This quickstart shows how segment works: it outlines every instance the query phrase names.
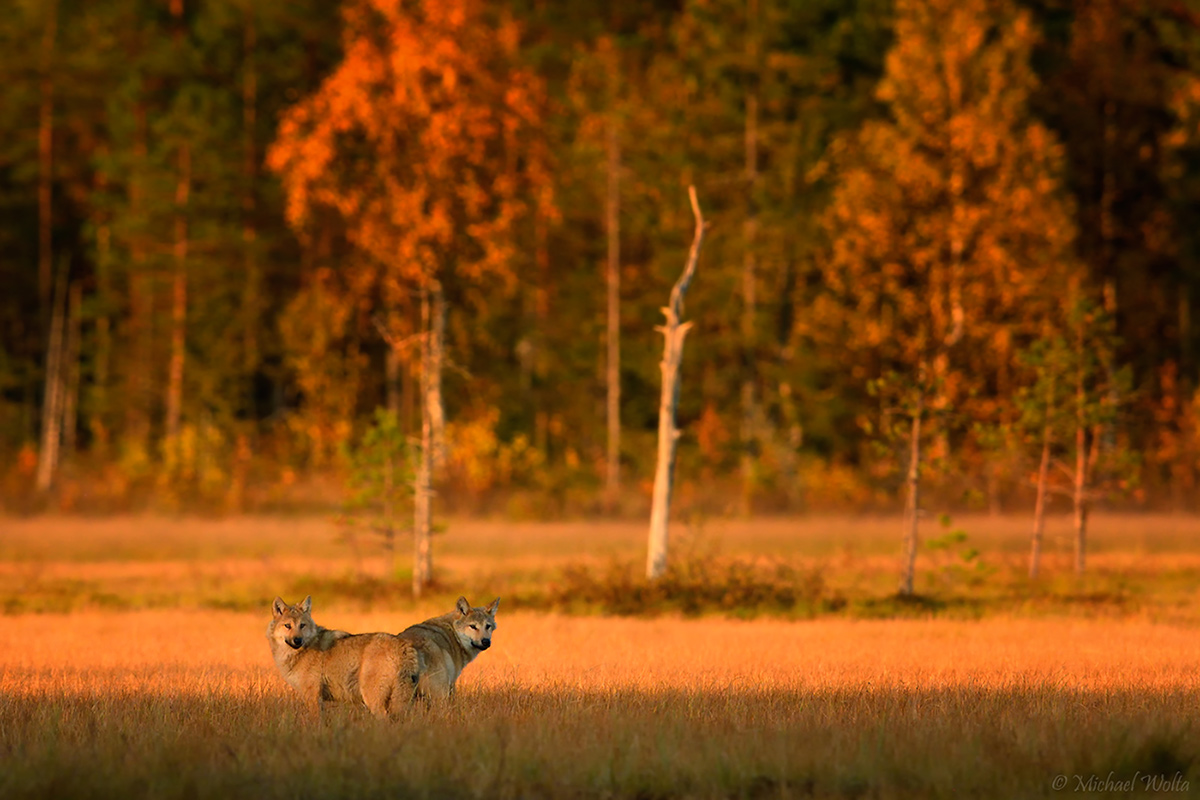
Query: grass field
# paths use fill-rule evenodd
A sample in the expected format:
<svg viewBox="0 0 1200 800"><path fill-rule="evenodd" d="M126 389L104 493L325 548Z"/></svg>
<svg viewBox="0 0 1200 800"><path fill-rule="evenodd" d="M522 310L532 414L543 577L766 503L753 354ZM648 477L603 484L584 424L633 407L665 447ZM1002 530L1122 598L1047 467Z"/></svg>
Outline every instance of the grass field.
<svg viewBox="0 0 1200 800"><path fill-rule="evenodd" d="M445 713L420 711L390 724L346 713L320 726L273 670L263 636L266 614L166 611L17 616L0 619L0 797L614 797L946 797L1015 798L1075 795L1080 781L1144 778L1181 788L1200 781L1196 713L1200 692L1200 640L1193 630L1161 625L1087 621L844 621L619 620L502 613L494 647L467 670L454 708ZM317 620L355 630L395 630L410 621L395 614L325 613ZM1060 774L1070 783L1062 793L1054 790Z"/></svg>
<svg viewBox="0 0 1200 800"><path fill-rule="evenodd" d="M457 594L505 596L507 609L648 615L664 611L740 616L884 618L934 615L953 618L1060 616L1129 619L1200 625L1200 518L1168 516L1097 516L1092 525L1088 573L1082 581L1073 576L1069 519L1050 518L1041 581L1032 585L1027 578L1028 520L979 516L953 520L967 541L921 552L917 567L918 603L894 603L898 574L899 522L885 518L810 518L802 520L694 521L674 525L672 559L681 567L672 596L655 595L643 582L645 524L605 522L521 523L457 520L435 542L435 564L441 584L430 605L415 607L409 597L406 547L403 539L398 577L389 577L378 541L345 542L332 522L321 518L212 520L123 517L104 519L66 518L0 519L0 613L187 608L256 611L274 596L316 595L325 607L420 610L452 603ZM934 542L946 532L935 520L923 525L925 539Z"/></svg>
<svg viewBox="0 0 1200 800"><path fill-rule="evenodd" d="M843 593L847 604L803 619L783 608L746 621L734 613L603 615L586 603L584 617L538 611L536 586L572 569L601 573L641 559L641 525L574 523L544 525L456 522L436 544L443 588L417 605L399 588L363 594L356 585L386 586L381 559L337 541L332 525L321 520L0 519L0 745L0 798L417 797L507 798L932 797L1187 796L1200 790L1200 523L1183 517L1098 519L1090 576L1080 583L1070 576L1064 520L1055 520L1043 586L1023 580L1024 522L958 519L987 569L966 571L953 552L929 553L920 562L923 605L888 606L895 570L894 521L829 519L680 526L676 554L690 564L730 558L753 564L797 564L822 576L823 591ZM313 593L318 622L350 630L394 630L449 607L460 590L478 604L503 594L494 647L469 667L451 710L415 711L387 724L347 711L320 725L274 670L263 635L273 594Z"/></svg>

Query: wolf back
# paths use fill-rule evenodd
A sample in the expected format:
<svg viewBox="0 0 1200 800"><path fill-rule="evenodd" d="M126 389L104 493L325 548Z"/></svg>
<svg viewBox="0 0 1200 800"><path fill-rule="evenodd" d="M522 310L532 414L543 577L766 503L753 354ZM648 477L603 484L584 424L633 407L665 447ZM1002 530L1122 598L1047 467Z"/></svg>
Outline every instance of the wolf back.
<svg viewBox="0 0 1200 800"><path fill-rule="evenodd" d="M321 713L326 702L340 702L364 706L377 716L389 716L413 700L420 671L420 658L413 644L391 633L352 634L319 626L311 618L311 596L291 607L277 596L272 605L273 617L267 628L267 637L273 657L282 677L308 702L315 703Z"/></svg>
<svg viewBox="0 0 1200 800"><path fill-rule="evenodd" d="M456 681L466 666L491 645L492 636L496 628L495 617L499 602L498 598L486 607L472 607L465 597L459 597L454 611L411 626L400 633L399 637L414 646L419 659L419 678L417 684L417 696L429 700L446 700L454 694Z"/></svg>

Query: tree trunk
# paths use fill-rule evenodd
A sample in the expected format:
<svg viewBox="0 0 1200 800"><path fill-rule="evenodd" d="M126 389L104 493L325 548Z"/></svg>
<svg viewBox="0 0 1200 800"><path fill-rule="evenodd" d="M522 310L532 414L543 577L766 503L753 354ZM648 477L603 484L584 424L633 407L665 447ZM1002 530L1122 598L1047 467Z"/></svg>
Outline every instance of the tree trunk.
<svg viewBox="0 0 1200 800"><path fill-rule="evenodd" d="M185 351L185 331L187 300L187 271L188 231L187 210L191 178L191 166L190 145L185 142L180 146L177 184L175 198L174 245L173 249L175 265L172 296L172 324L171 351L166 402L166 437L169 448L177 448L180 431Z"/></svg>
<svg viewBox="0 0 1200 800"><path fill-rule="evenodd" d="M400 360L400 403L401 429L407 437L414 435L420 426L417 417L418 376L414 374L414 360L411 356Z"/></svg>
<svg viewBox="0 0 1200 800"><path fill-rule="evenodd" d="M243 141L242 190L242 238L245 279L243 321L243 347L244 367L247 373L247 407L253 409L253 373L258 367L260 358L258 340L261 278L257 255L256 187L258 175L256 140L258 79L256 65L257 31L255 17L255 4L247 2L244 13L243 48L244 59L242 89Z"/></svg>
<svg viewBox="0 0 1200 800"><path fill-rule="evenodd" d="M611 514L618 506L620 487L620 266L619 203L620 142L615 118L610 118L608 127L607 204L606 224L607 230L607 342L606 371L607 397L606 415L607 433L606 471L606 504Z"/></svg>
<svg viewBox="0 0 1200 800"><path fill-rule="evenodd" d="M1086 477L1086 431L1081 424L1076 430L1076 465L1073 496L1074 502L1074 531L1075 571L1077 575L1083 575L1085 570L1088 507Z"/></svg>
<svg viewBox="0 0 1200 800"><path fill-rule="evenodd" d="M1185 284L1178 287L1179 294L1178 305L1178 320L1180 355L1180 370L1182 374L1191 374L1192 350L1192 334L1190 320L1190 287Z"/></svg>
<svg viewBox="0 0 1200 800"><path fill-rule="evenodd" d="M95 319L96 340L93 373L91 415L88 424L94 435L93 446L100 440L101 447L107 442L107 425L111 424L109 404L109 378L112 347L112 324L110 316L112 297L112 280L111 229L107 212L98 212L96 222L95 296L98 307ZM101 196L106 190L106 180L101 173L97 173L96 193Z"/></svg>
<svg viewBox="0 0 1200 800"><path fill-rule="evenodd" d="M440 296L440 286L433 280L431 286L421 290L422 345L421 382L422 405L421 444L414 482L414 526L413 593L418 599L432 580L431 536L432 532L432 478L434 469L435 427L435 406L440 404L440 341L434 342L438 337L437 312L430 307L438 305L434 295Z"/></svg>
<svg viewBox="0 0 1200 800"><path fill-rule="evenodd" d="M140 450L144 451L150 437L153 374L152 370L155 309L153 285L146 268L146 176L148 169L148 128L146 108L139 94L134 110L133 172L129 181L130 216L133 223L129 244L130 260L129 290L130 296L129 334L132 341L132 369L128 370L124 434Z"/></svg>
<svg viewBox="0 0 1200 800"><path fill-rule="evenodd" d="M997 518L1003 515L1002 488L1002 465L997 461L989 461L985 466L987 472L986 485L988 504L988 512L990 517Z"/></svg>
<svg viewBox="0 0 1200 800"><path fill-rule="evenodd" d="M758 59L757 19L758 13L758 0L747 0L747 60L753 75L745 100L744 137L744 164L746 215L743 223L742 306L741 328L742 344L742 369L740 438L741 442L741 511L744 516L752 515L758 457L757 446L759 413L755 381L757 366L755 362L756 345L757 291L757 240L758 224L756 200L758 149L758 104L757 87L752 81L757 77Z"/></svg>
<svg viewBox="0 0 1200 800"><path fill-rule="evenodd" d="M656 328L664 334L664 353L661 365L663 379L659 413L658 446L648 545L647 576L651 579L659 578L666 569L668 552L668 525L677 439L679 434L675 424L675 414L679 392L679 371L682 357L684 338L692 323L681 321L684 297L695 272L704 235L705 225L694 187L689 185L689 195L695 219L695 232L687 264L684 271L673 287L668 306L662 309L666 319L665 325Z"/></svg>
<svg viewBox="0 0 1200 800"><path fill-rule="evenodd" d="M66 263L60 266L56 282L51 317L43 405L41 439L36 480L38 491L48 491L52 484L59 456L61 428L62 378L64 309L66 289Z"/></svg>
<svg viewBox="0 0 1200 800"><path fill-rule="evenodd" d="M551 395L544 387L543 379L546 369L546 352L547 336L550 329L550 312L553 289L552 285L553 275L549 245L550 220L543 206L538 204L534 221L534 237L535 263L537 267L537 284L534 289L536 328L533 338L535 344L533 374L539 379L531 396L534 403L533 441L536 452L548 457L550 419L551 415L549 399Z"/></svg>
<svg viewBox="0 0 1200 800"><path fill-rule="evenodd" d="M910 461L907 478L908 495L906 504L902 574L899 592L902 596L912 596L914 592L915 562L918 548L919 520L920 513L919 502L919 489L921 470L921 454L920 439L925 400L923 389L918 395L916 405L911 417L910 448Z"/></svg>
<svg viewBox="0 0 1200 800"><path fill-rule="evenodd" d="M442 389L444 365L444 351L446 316L446 306L442 284L435 279L431 284L429 291L431 298L431 314L428 343L429 347L429 370L427 370L430 383L425 395L429 409L431 426L432 468L431 480L444 469L446 460L445 427L445 416Z"/></svg>
<svg viewBox="0 0 1200 800"><path fill-rule="evenodd" d="M389 346L385 355L386 406L389 412L395 415L399 425L403 425L400 415L401 402L400 391L400 372L401 360L396 348Z"/></svg>
<svg viewBox="0 0 1200 800"><path fill-rule="evenodd" d="M385 542L385 548L387 555L387 577L390 581L395 575L396 569L396 558L395 535L396 524L393 499L395 488L395 481L393 455L391 452L386 452L384 462L384 482L382 502L383 506L382 510Z"/></svg>
<svg viewBox="0 0 1200 800"><path fill-rule="evenodd" d="M1044 533L1045 511L1047 496L1047 487L1051 457L1051 429L1049 423L1044 427L1042 437L1043 445L1037 480L1034 523L1031 546L1029 573L1030 580L1035 580L1039 577L1041 548Z"/></svg>
<svg viewBox="0 0 1200 800"><path fill-rule="evenodd" d="M80 355L82 288L81 283L77 280L71 282L69 292L65 354L65 373L63 380L65 387L63 402L63 433L62 450L68 462L73 459L76 449L77 415L80 384Z"/></svg>
<svg viewBox="0 0 1200 800"><path fill-rule="evenodd" d="M1075 573L1081 576L1085 570L1086 548L1086 531L1088 511L1087 454L1085 364L1086 364L1084 323L1080 322L1077 329L1076 346L1076 429L1075 438L1076 460L1073 492L1074 512Z"/></svg>
<svg viewBox="0 0 1200 800"><path fill-rule="evenodd" d="M188 204L191 179L191 162L190 143L185 140L180 143L177 155L178 167L175 197L174 232L174 273L172 285L172 313L171 342L166 399L165 435L169 452L176 458L180 431L185 353L185 331L187 300ZM170 0L170 12L175 22L174 35L175 46L182 58L185 33L184 0Z"/></svg>
<svg viewBox="0 0 1200 800"><path fill-rule="evenodd" d="M46 5L46 19L41 46L41 69L38 142L38 204L39 208L38 225L38 270L39 300L44 321L53 315L50 309L53 265L52 244L52 194L53 172L54 90L53 72L55 43L57 30L57 0L50 0Z"/></svg>

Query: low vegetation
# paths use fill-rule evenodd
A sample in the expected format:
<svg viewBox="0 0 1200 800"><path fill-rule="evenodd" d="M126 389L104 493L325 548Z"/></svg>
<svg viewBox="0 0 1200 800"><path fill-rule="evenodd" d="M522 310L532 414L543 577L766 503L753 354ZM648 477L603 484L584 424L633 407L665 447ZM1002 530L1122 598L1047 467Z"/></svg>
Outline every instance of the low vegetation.
<svg viewBox="0 0 1200 800"><path fill-rule="evenodd" d="M312 593L326 608L422 610L447 606L460 594L504 597L506 609L628 616L658 615L807 618L1058 616L1200 623L1200 555L1193 549L1200 523L1184 517L1097 517L1089 573L1082 580L1073 576L1068 518L1050 519L1040 580L1027 579L1027 529L1024 519L962 518L951 536L932 526L917 565L916 598L897 598L898 527L894 519L824 519L694 523L675 526L672 567L659 582L644 578L645 525L616 523L509 523L454 520L435 543L438 584L419 606L412 602L407 559L392 571L375 535L348 541L336 524L323 520L236 519L213 521L149 518L8 520L0 545L0 613L65 612L92 609L121 611L166 608L259 611L277 594L296 599Z"/></svg>
<svg viewBox="0 0 1200 800"><path fill-rule="evenodd" d="M405 577L387 574L383 555L337 537L336 525L317 520L9 519L0 545L0 797L187 798L203 797L674 798L1054 797L1087 793L1107 781L1136 782L1126 794L1176 792L1200 785L1200 754L1194 710L1200 693L1195 521L1164 517L1097 519L1097 553L1086 581L1073 579L1064 520L1051 520L1042 581L1024 578L1024 524L980 518L957 521L966 535L943 536L918 562L919 597L897 599L894 520L787 520L679 525L672 570L656 585L641 578L642 525L454 522L436 544L442 584L433 595L413 604ZM466 671L450 710L415 710L385 724L345 708L322 726L274 671L264 638L270 597L314 595L316 620L342 629L395 631L449 607L460 591L475 601L503 596L494 646Z"/></svg>
<svg viewBox="0 0 1200 800"><path fill-rule="evenodd" d="M1196 786L1200 776L1195 719L1200 643L1190 630L1158 624L1073 621L825 621L625 620L500 613L496 645L464 675L457 704L447 713L418 711L386 724L347 710L322 728L273 670L262 635L266 613L152 611L135 614L30 615L0 619L0 752L6 753L0 795L11 800L48 797L441 797L482 798L1055 797L1055 776L1129 780L1135 775ZM325 612L317 620L344 628L394 630L411 621L405 614Z"/></svg>

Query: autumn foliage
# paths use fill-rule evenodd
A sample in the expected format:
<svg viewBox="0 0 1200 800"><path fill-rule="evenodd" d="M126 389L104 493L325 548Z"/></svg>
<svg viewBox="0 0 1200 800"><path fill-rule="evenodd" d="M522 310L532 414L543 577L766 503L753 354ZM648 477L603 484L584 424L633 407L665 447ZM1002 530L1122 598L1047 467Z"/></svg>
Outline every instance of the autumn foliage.
<svg viewBox="0 0 1200 800"><path fill-rule="evenodd" d="M1104 503L1188 508L1200 468L1194 441L1200 343L1194 304L1200 284L1200 35L1188 4L909 0L865 3L693 0L636 4L393 0L177 0L156 11L131 0L62 7L25 1L0 23L0 343L0 493L6 508L275 510L340 505L347 451L384 407L413 440L429 428L438 503L513 515L642 514L649 505L659 378L656 322L692 235L685 188L694 183L712 225L687 314L696 324L681 368L679 510L706 515L899 506L908 450L876 441L883 402L867 388L889 373L930 386L923 440L929 505L1000 510L1033 506L1030 455L1014 445L1001 454L978 431L1018 420L1017 399L1033 380L1018 358L1036 339L1071 335L1066 310L1080 299L1113 319L1115 343L1103 369L1130 374L1127 410L1100 439L1142 458L1129 491Z"/></svg>
<svg viewBox="0 0 1200 800"><path fill-rule="evenodd" d="M292 225L306 231L319 208L333 209L344 222L349 239L393 280L417 284L455 274L467 281L495 275L512 285L514 233L536 203L548 201L549 182L543 157L536 150L544 93L540 79L518 62L519 26L508 14L492 10L481 0L412 3L399 0L364 0L344 7L343 60L317 91L284 114L267 163L281 174L287 195L287 218Z"/></svg>
<svg viewBox="0 0 1200 800"><path fill-rule="evenodd" d="M1012 389L1013 343L1028 340L1054 313L1071 275L1074 222L1061 183L1063 151L1055 136L1033 116L1029 100L1037 85L1029 59L1037 35L1027 12L989 0L901 0L897 5L896 39L876 94L887 110L886 116L836 140L829 154L837 183L825 218L831 253L825 275L832 292L817 301L817 315L831 323L827 332L854 354L854 372L866 380L882 367L913 371L923 362L934 362L950 399L962 400L973 390L990 399Z"/></svg>

